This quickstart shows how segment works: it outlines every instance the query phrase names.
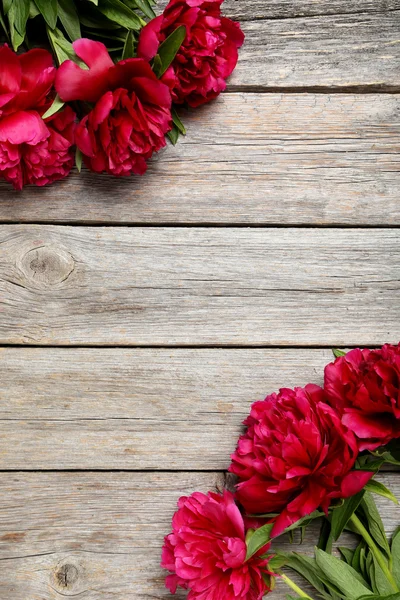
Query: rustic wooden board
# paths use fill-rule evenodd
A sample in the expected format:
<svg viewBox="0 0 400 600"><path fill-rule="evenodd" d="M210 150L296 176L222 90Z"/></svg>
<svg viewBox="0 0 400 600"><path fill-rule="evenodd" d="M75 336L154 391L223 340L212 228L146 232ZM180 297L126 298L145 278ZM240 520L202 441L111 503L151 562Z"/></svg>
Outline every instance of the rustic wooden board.
<svg viewBox="0 0 400 600"><path fill-rule="evenodd" d="M400 7L398 0L360 0L349 2L342 0L254 0L227 0L224 5L224 11L227 16L240 20L246 36L246 42L241 51L239 65L229 83L230 89L249 88L254 90L279 88L289 90L293 88L352 88L399 91L400 77L399 73L400 59L399 43ZM160 9L166 2L160 4Z"/></svg>
<svg viewBox="0 0 400 600"><path fill-rule="evenodd" d="M81 175L75 174L66 181L46 188L27 188L21 193L12 191L6 183L0 184L0 221L9 222L143 223L290 224L399 225L400 221L400 96L385 95L243 94L225 94L216 103L184 116L189 134L174 147L170 146L152 161L148 172L143 178L135 177L119 181L107 176L94 176L87 171Z"/></svg>
<svg viewBox="0 0 400 600"><path fill-rule="evenodd" d="M196 490L221 489L224 483L223 475L192 473L169 474L117 473L18 473L0 475L0 487L2 491L2 507L0 519L0 587L3 598L16 600L58 600L62 597L82 596L87 600L113 599L118 600L137 600L145 598L172 598L164 588L164 572L159 568L160 552L164 535L169 533L171 519L178 497ZM376 497L388 532L392 532L398 524L398 509L386 500ZM386 473L381 480L400 496L399 477ZM301 551L312 553L316 532L309 531ZM284 598L286 591L280 585L272 598ZM278 547L289 550L294 548L283 541Z"/></svg>
<svg viewBox="0 0 400 600"><path fill-rule="evenodd" d="M386 229L360 230L282 229L110 228L4 225L0 229L0 286L2 301L2 316L0 324L0 343L12 344L59 345L247 345L258 346L281 345L374 345L399 339L400 230Z"/></svg>
<svg viewBox="0 0 400 600"><path fill-rule="evenodd" d="M229 83L230 89L241 89L245 88L255 90L281 88L281 89L310 88L320 89L345 88L349 89L399 91L400 77L400 43L399 38L400 10L390 12L355 14L339 14L306 18L267 20L262 18L243 22L242 27L246 37L246 42L241 52L239 64Z"/></svg>
<svg viewBox="0 0 400 600"><path fill-rule="evenodd" d="M371 12L384 13L400 9L400 0L352 0L352 3L345 0L225 0L223 9L228 16L242 21L247 20L264 18L265 19L288 18L311 16L355 14L359 14ZM158 5L163 6L166 2L163 1Z"/></svg>
<svg viewBox="0 0 400 600"><path fill-rule="evenodd" d="M335 15L373 13L388 13L392 11L400 9L400 0L352 0L352 3L345 0L224 0L223 9L224 13L231 18L242 21L260 19L268 20L271 19L287 19L299 17L311 17L329 15ZM169 0L160 0L158 3L157 13L161 13L161 11L167 4Z"/></svg>
<svg viewBox="0 0 400 600"><path fill-rule="evenodd" d="M130 469L152 469L207 470L227 468L241 430L241 423L246 416L251 403L282 387L302 386L310 382L323 384L323 367L332 360L331 350L252 350L70 349L2 348L0 354L0 469Z"/></svg>

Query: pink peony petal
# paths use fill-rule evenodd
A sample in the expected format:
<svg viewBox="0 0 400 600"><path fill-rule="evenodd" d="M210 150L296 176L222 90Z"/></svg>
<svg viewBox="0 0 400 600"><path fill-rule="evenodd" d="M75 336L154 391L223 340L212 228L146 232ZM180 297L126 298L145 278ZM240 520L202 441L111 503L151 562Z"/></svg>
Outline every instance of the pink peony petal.
<svg viewBox="0 0 400 600"><path fill-rule="evenodd" d="M0 141L6 141L12 144L18 145L24 143L34 145L47 138L50 134L46 125L39 115L35 112L20 111L4 118L0 122Z"/></svg>
<svg viewBox="0 0 400 600"><path fill-rule="evenodd" d="M160 33L163 20L163 16L161 15L153 19L142 29L140 33L137 51L137 56L147 61L149 61L154 58L157 53L160 43Z"/></svg>
<svg viewBox="0 0 400 600"><path fill-rule="evenodd" d="M18 56L22 74L21 85L22 90L33 92L44 72L46 72L49 86L50 87L54 80L56 71L54 68L52 56L49 52L43 49L33 49Z"/></svg>
<svg viewBox="0 0 400 600"><path fill-rule="evenodd" d="M110 57L104 44L92 40L84 39L75 41L73 46L76 53L90 68L87 70L81 68L77 64L70 60L66 61L59 67L56 78L56 90L63 101L68 102L74 100L78 100L90 102L95 102L109 89L108 72L114 65Z"/></svg>
<svg viewBox="0 0 400 600"><path fill-rule="evenodd" d="M0 94L15 94L19 92L21 83L21 67L17 56L6 44L0 48Z"/></svg>
<svg viewBox="0 0 400 600"><path fill-rule="evenodd" d="M357 470L358 471L351 471L343 478L341 488L341 497L346 498L350 497L356 494L361 491L371 478L373 477L374 473L370 472Z"/></svg>
<svg viewBox="0 0 400 600"><path fill-rule="evenodd" d="M113 66L114 64L107 50L106 46L102 43L85 38L81 38L73 43L73 48L78 57L82 59L87 64L90 69L94 69L99 72L102 71L103 73L107 72L109 68Z"/></svg>
<svg viewBox="0 0 400 600"><path fill-rule="evenodd" d="M385 419L385 415L378 418L376 416L368 416L358 411L350 411L350 410L344 414L342 419L343 423L361 439L370 438L386 438L386 436L391 435L392 429L392 424L389 414Z"/></svg>

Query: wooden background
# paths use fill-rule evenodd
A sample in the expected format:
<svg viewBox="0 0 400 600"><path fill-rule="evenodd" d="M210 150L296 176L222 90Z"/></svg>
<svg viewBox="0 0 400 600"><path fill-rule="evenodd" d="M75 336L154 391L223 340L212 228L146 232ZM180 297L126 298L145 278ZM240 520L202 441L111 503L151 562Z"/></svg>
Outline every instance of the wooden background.
<svg viewBox="0 0 400 600"><path fill-rule="evenodd" d="M251 402L281 387L322 381L323 366L331 359L330 347L372 346L400 340L400 0L225 0L225 13L240 20L248 39L227 93L214 103L184 116L189 135L154 159L147 176L123 181L84 174L44 190L29 188L19 194L0 184L0 482L0 596L2 600L59 600L74 596L87 600L169 599L159 564L160 549L179 495L223 486L230 455ZM389 531L399 522L398 510L381 501ZM388 471L382 479L400 495L400 477ZM306 549L315 541L309 533ZM281 588L274 597L285 597Z"/></svg>

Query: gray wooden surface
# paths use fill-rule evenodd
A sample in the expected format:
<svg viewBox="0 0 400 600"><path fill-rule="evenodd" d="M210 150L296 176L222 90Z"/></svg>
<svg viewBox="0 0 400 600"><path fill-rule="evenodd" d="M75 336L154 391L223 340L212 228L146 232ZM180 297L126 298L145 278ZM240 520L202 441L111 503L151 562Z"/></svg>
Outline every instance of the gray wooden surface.
<svg viewBox="0 0 400 600"><path fill-rule="evenodd" d="M0 588L5 598L16 600L59 600L64 597L80 597L98 600L117 598L132 600L140 598L172 598L163 587L163 579L159 564L163 533L169 532L171 519L178 496L191 493L194 488L202 491L223 489L224 474L208 473L151 474L143 473L19 473L0 475L0 484L3 491L2 512L2 531L0 550ZM398 525L398 509L387 500L377 497L377 503L384 517L386 530L390 535ZM309 528L301 551L312 555L318 528ZM399 475L386 474L379 478L400 496ZM287 539L280 539L273 547L288 551L294 549ZM285 587L280 583L272 598L285 598ZM350 536L341 543L352 543Z"/></svg>
<svg viewBox="0 0 400 600"><path fill-rule="evenodd" d="M147 177L120 181L86 172L46 189L28 189L19 195L1 182L0 186L0 600L59 600L74 596L87 600L173 599L164 587L159 561L161 545L179 496L196 490L221 489L226 481L225 470L250 404L280 387L322 382L323 366L332 359L331 346L372 346L400 340L400 208L400 1L391 0L225 0L225 13L241 20L248 39L228 92L213 104L183 115L189 135L151 161ZM399 510L381 499L380 505L388 531L398 526ZM400 496L400 474L387 472L381 478ZM310 553L316 538L309 532L304 549ZM274 597L283 599L286 591L279 585Z"/></svg>
<svg viewBox="0 0 400 600"><path fill-rule="evenodd" d="M119 181L117 186L113 178L106 176L93 177L87 173L72 175L68 183L41 189L27 189L21 193L11 191L0 183L0 217L2 221L124 224L237 224L394 225L400 222L399 188L400 176L399 142L400 130L400 96L385 94L237 94L224 94L217 102L190 113L182 112L189 134L175 147L170 146L152 161L146 177Z"/></svg>

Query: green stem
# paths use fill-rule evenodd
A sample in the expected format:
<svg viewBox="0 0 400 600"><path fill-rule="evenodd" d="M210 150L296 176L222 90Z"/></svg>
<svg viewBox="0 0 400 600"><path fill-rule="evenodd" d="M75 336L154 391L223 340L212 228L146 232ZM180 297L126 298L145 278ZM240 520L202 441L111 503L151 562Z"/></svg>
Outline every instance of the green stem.
<svg viewBox="0 0 400 600"><path fill-rule="evenodd" d="M280 573L280 575L283 580L287 585L301 597L309 600L313 599L307 594L294 582L285 574L284 573Z"/></svg>
<svg viewBox="0 0 400 600"><path fill-rule="evenodd" d="M389 568L388 564L383 555L376 544L371 536L358 517L354 513L350 520L355 529L363 538L368 545L372 553L395 592L399 592L400 590Z"/></svg>

